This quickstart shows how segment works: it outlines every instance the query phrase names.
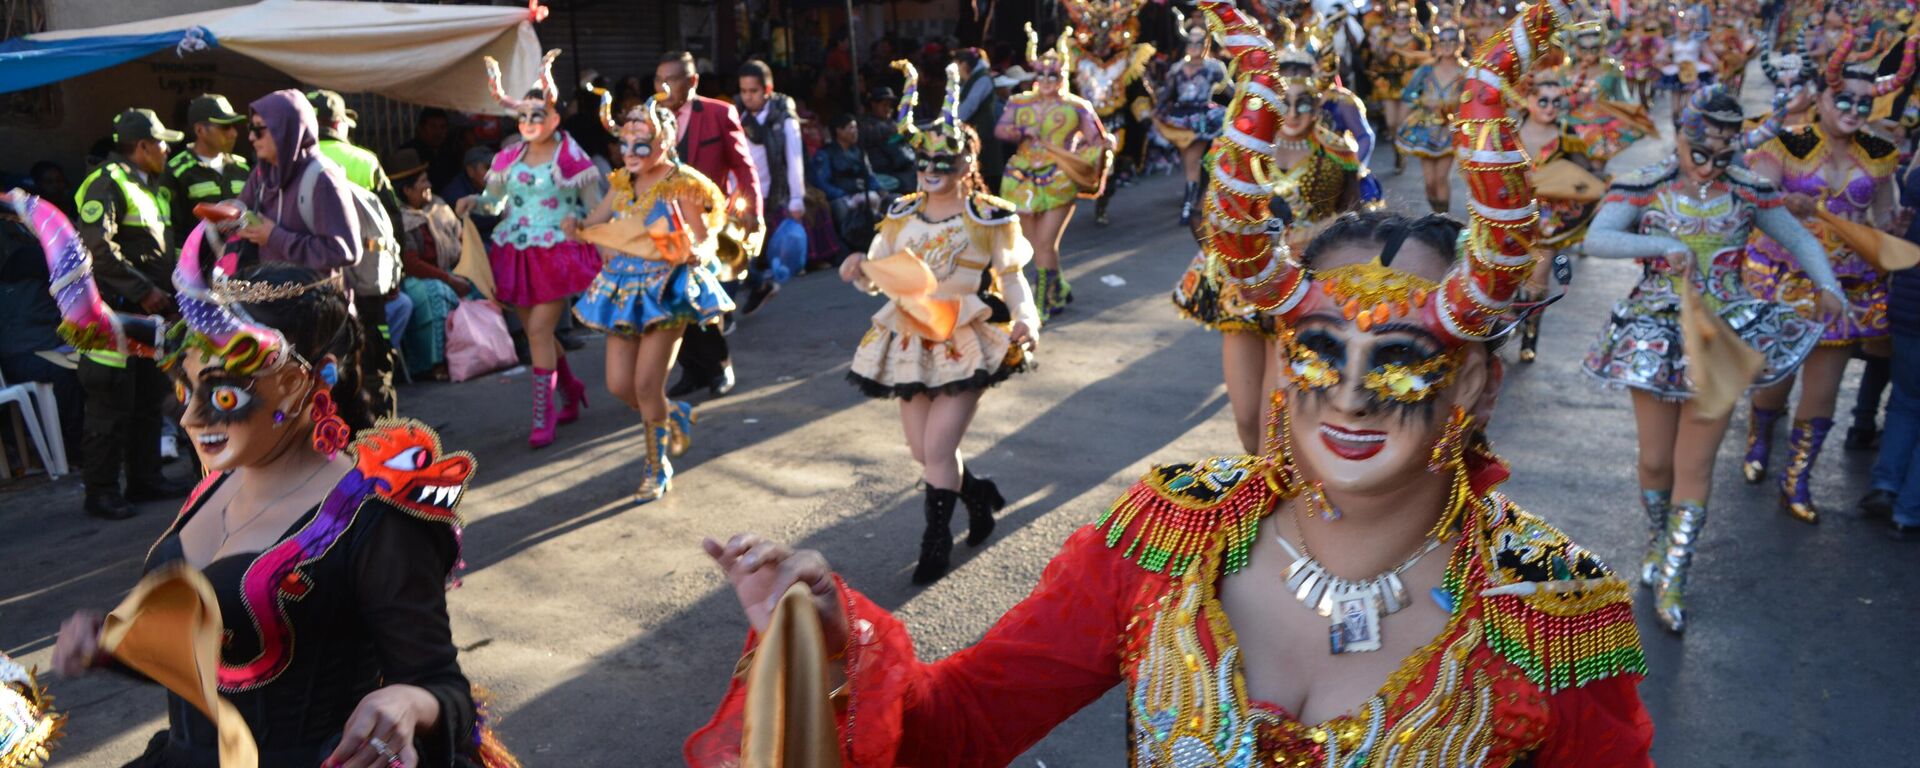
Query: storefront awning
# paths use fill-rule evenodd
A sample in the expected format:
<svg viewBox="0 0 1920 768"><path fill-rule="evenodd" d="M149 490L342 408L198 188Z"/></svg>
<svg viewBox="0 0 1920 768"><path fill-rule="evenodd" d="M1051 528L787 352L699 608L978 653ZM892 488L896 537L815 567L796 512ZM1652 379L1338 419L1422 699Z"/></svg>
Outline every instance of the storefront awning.
<svg viewBox="0 0 1920 768"><path fill-rule="evenodd" d="M250 5L88 29L42 33L0 43L0 93L49 84L171 49L183 57L215 46L253 58L305 83L346 93L373 93L406 102L469 112L499 112L500 106L490 95L480 58L488 54L500 61L507 92L519 94L538 80L541 52L528 7L513 7L349 2L337 0L266 0Z"/></svg>

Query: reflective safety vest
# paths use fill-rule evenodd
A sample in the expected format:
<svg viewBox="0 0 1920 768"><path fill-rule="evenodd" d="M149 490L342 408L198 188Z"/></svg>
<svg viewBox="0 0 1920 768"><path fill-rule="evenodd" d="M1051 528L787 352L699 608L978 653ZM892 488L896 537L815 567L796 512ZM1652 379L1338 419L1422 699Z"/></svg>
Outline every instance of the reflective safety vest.
<svg viewBox="0 0 1920 768"><path fill-rule="evenodd" d="M166 186L158 186L150 190L128 178L124 167L120 162L103 164L84 180L76 192L75 198L82 220L89 223L96 221L103 214L98 205L89 206L86 196L90 186L104 176L116 186L124 203L121 209L120 225L152 230L159 242L166 243L166 230L171 220L171 192Z"/></svg>
<svg viewBox="0 0 1920 768"><path fill-rule="evenodd" d="M336 139L323 139L315 146L319 152L340 167L349 181L363 189L373 192L376 172L381 167L378 158L373 152Z"/></svg>
<svg viewBox="0 0 1920 768"><path fill-rule="evenodd" d="M179 184L179 191L188 201L209 202L237 198L244 189L249 167L245 160L235 155L227 155L226 167L234 172L227 172L203 165L192 150L188 149L175 155L169 162L169 171Z"/></svg>

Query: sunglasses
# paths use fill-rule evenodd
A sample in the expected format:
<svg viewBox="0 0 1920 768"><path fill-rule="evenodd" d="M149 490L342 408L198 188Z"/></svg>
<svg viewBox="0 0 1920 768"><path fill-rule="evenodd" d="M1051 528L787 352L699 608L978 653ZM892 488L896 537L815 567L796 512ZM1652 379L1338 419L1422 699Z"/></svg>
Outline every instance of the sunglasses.
<svg viewBox="0 0 1920 768"><path fill-rule="evenodd" d="M914 166L917 172L943 174L953 173L959 166L961 158L955 155L946 155L930 156L916 155Z"/></svg>
<svg viewBox="0 0 1920 768"><path fill-rule="evenodd" d="M1063 79L1061 75L1057 74L1040 74L1036 79L1043 82L1058 82Z"/></svg>
<svg viewBox="0 0 1920 768"><path fill-rule="evenodd" d="M1847 93L1842 93L1834 96L1834 103L1836 108L1843 113L1850 111L1861 117L1868 117L1874 109L1873 98L1869 96L1857 96Z"/></svg>
<svg viewBox="0 0 1920 768"><path fill-rule="evenodd" d="M621 151L626 155L638 157L649 157L653 152L653 148L650 140L629 143L624 141L619 144Z"/></svg>
<svg viewBox="0 0 1920 768"><path fill-rule="evenodd" d="M1735 148L1727 148L1710 154L1703 149L1695 148L1690 150L1690 157L1695 166L1711 165L1716 168L1723 169L1729 167L1732 163L1736 153Z"/></svg>
<svg viewBox="0 0 1920 768"><path fill-rule="evenodd" d="M1565 96L1560 97L1550 98L1541 97L1536 100L1536 106L1543 109L1550 108L1565 110L1569 106L1570 102Z"/></svg>
<svg viewBox="0 0 1920 768"><path fill-rule="evenodd" d="M268 128L262 124L254 123L250 123L248 127L250 136L257 138L267 134Z"/></svg>
<svg viewBox="0 0 1920 768"><path fill-rule="evenodd" d="M1319 108L1319 99L1309 96L1302 96L1289 99L1285 103L1286 107L1295 115L1307 115L1312 114Z"/></svg>
<svg viewBox="0 0 1920 768"><path fill-rule="evenodd" d="M529 111L531 112L520 113L516 116L521 124L536 123L544 123L548 117L548 113L544 110Z"/></svg>
<svg viewBox="0 0 1920 768"><path fill-rule="evenodd" d="M1603 47L1603 43L1596 41L1579 41L1576 46L1583 51L1600 51Z"/></svg>

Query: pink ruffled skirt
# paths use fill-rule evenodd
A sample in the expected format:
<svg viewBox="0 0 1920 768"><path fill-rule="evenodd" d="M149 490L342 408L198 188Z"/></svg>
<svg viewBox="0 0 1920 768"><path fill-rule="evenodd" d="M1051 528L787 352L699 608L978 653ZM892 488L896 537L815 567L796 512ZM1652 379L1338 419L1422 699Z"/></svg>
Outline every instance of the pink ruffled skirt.
<svg viewBox="0 0 1920 768"><path fill-rule="evenodd" d="M496 287L496 299L512 306L527 307L559 300L586 290L600 271L600 257L592 245L578 242L563 242L552 246L525 248L490 244L488 250Z"/></svg>

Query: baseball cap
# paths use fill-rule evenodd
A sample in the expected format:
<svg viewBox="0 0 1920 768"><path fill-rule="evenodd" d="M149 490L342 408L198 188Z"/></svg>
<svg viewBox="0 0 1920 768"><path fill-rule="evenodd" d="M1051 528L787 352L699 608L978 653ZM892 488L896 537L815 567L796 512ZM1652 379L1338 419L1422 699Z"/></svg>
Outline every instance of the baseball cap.
<svg viewBox="0 0 1920 768"><path fill-rule="evenodd" d="M227 98L218 94L204 94L190 101L188 112L188 124L192 125L204 122L225 126L245 121L246 117L235 112Z"/></svg>
<svg viewBox="0 0 1920 768"><path fill-rule="evenodd" d="M343 97L336 91L321 89L305 93L307 98L311 104L316 114L316 118L323 130L337 120L343 120L348 127L357 127L357 112L346 107Z"/></svg>
<svg viewBox="0 0 1920 768"><path fill-rule="evenodd" d="M116 140L137 139L151 139L169 142L177 142L184 139L184 134L167 129L152 109L136 108L127 110L116 116L113 125Z"/></svg>

